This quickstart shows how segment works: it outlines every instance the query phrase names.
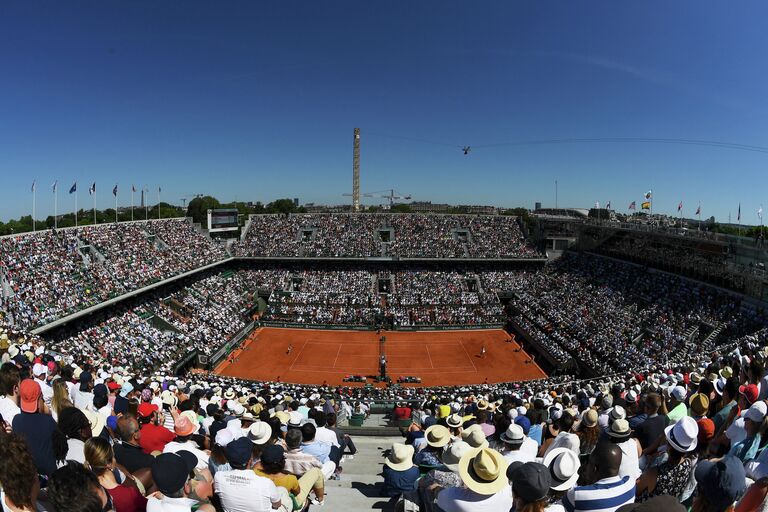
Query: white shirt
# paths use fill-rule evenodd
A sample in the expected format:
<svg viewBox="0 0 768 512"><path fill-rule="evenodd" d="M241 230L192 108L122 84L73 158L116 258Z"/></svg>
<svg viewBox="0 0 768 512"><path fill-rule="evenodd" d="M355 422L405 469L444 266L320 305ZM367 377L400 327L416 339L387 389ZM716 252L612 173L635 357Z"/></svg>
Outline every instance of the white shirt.
<svg viewBox="0 0 768 512"><path fill-rule="evenodd" d="M214 487L221 500L222 507L227 512L271 512L273 503L281 502L276 485L270 479L256 475L253 470L231 470L229 471L217 471L214 478Z"/></svg>
<svg viewBox="0 0 768 512"><path fill-rule="evenodd" d="M197 469L204 469L208 467L209 455L205 452L197 447L197 444L190 440L182 443L176 441L172 441L166 444L163 450L163 453L175 453L182 450L185 450L195 454L198 459Z"/></svg>
<svg viewBox="0 0 768 512"><path fill-rule="evenodd" d="M161 499L151 496L148 498L146 510L148 512L191 512L191 507L199 502L189 498L170 498L163 496Z"/></svg>
<svg viewBox="0 0 768 512"><path fill-rule="evenodd" d="M539 447L538 443L533 439L525 435L520 451L524 453L532 460L536 458L538 453Z"/></svg>
<svg viewBox="0 0 768 512"><path fill-rule="evenodd" d="M545 457L552 450L559 447L564 447L569 449L579 456L580 452L580 438L574 434L566 432L560 432L553 440L544 454Z"/></svg>
<svg viewBox="0 0 768 512"><path fill-rule="evenodd" d="M641 473L639 466L638 449L638 445L636 439L628 439L628 440L618 444L622 452L622 458L619 471L619 476L629 476L631 480L635 480L640 477Z"/></svg>
<svg viewBox="0 0 768 512"><path fill-rule="evenodd" d="M19 406L10 398L4 395L0 400L0 414L5 422L9 425L12 425L13 420L15 416L21 412Z"/></svg>
<svg viewBox="0 0 768 512"><path fill-rule="evenodd" d="M321 427L316 429L316 433L315 440L328 444L333 446L340 447L336 434L332 431L325 427Z"/></svg>
<svg viewBox="0 0 768 512"><path fill-rule="evenodd" d="M506 461L510 463L518 461L523 463L530 462L534 462L536 456L531 456L531 454L526 451L522 451L522 447L518 450L505 451L502 455Z"/></svg>
<svg viewBox="0 0 768 512"><path fill-rule="evenodd" d="M34 378L35 382L37 382L41 390L42 396L46 405L50 407L51 406L51 402L53 395L53 390L51 386L43 379Z"/></svg>
<svg viewBox="0 0 768 512"><path fill-rule="evenodd" d="M437 504L443 512L492 512L507 511L512 508L513 502L512 489L510 485L506 485L501 491L493 495L488 496L480 495L466 488L449 488L445 489L438 494Z"/></svg>
<svg viewBox="0 0 768 512"><path fill-rule="evenodd" d="M82 410L87 410L95 412L95 408L93 402L94 395L89 392L84 392L79 390L75 390L74 399L74 406Z"/></svg>
<svg viewBox="0 0 768 512"><path fill-rule="evenodd" d="M84 447L84 442L80 440L76 439L67 439L68 449L66 457L66 460L72 460L85 464Z"/></svg>

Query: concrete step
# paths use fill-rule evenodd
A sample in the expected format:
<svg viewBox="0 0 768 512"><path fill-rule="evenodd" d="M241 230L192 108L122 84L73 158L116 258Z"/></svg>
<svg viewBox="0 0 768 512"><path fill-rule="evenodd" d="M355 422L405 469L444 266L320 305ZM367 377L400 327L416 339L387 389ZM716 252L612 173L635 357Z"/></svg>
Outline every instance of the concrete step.
<svg viewBox="0 0 768 512"><path fill-rule="evenodd" d="M353 487L353 484L357 483L361 483L380 487L382 483L382 477L378 474L371 474L349 473L343 471L339 480L330 480L326 481L326 487Z"/></svg>
<svg viewBox="0 0 768 512"><path fill-rule="evenodd" d="M319 511L368 512L372 510L380 510L389 512L394 510L394 500L389 498L379 496L379 488L360 483L356 483L352 488L340 487L328 488L325 505L322 507L311 507L310 509L314 511Z"/></svg>

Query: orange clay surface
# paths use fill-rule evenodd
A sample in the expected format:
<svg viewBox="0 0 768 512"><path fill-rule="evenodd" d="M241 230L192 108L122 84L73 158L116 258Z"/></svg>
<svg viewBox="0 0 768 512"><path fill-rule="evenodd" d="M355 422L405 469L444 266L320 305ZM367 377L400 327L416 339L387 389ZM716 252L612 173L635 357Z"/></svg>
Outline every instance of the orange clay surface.
<svg viewBox="0 0 768 512"><path fill-rule="evenodd" d="M374 331L347 331L292 329L264 327L254 330L244 343L216 368L215 373L240 378L310 384L342 385L343 378L348 375L374 376L378 374L379 354L379 335ZM545 373L533 362L525 363L531 357L523 351L517 352L519 345L502 330L456 330L405 332L383 331L388 374L395 382L399 376L416 376L422 379L420 386L433 386L474 384L524 380L546 377ZM484 357L479 356L483 345L487 349ZM289 344L293 347L289 354Z"/></svg>

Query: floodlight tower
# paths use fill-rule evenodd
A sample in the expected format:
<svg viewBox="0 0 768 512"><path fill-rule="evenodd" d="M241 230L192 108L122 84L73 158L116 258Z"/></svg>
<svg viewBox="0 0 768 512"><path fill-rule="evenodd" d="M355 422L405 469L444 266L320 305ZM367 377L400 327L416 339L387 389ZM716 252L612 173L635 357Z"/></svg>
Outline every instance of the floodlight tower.
<svg viewBox="0 0 768 512"><path fill-rule="evenodd" d="M359 181L360 175L360 128L354 128L353 153L353 189L352 193L353 211L358 212L360 209L360 185Z"/></svg>

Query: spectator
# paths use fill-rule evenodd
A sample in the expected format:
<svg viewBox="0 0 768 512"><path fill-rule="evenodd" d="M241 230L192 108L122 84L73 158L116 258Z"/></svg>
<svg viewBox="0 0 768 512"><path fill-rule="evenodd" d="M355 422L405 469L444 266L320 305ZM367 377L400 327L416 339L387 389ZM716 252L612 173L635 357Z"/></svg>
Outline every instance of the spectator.
<svg viewBox="0 0 768 512"><path fill-rule="evenodd" d="M585 469L583 477L585 485L577 486L568 491L563 500L563 505L568 512L584 512L596 510L612 512L623 505L635 502L635 482L627 476L619 477L622 453L619 447L613 443L601 442L594 450Z"/></svg>
<svg viewBox="0 0 768 512"><path fill-rule="evenodd" d="M29 447L39 473L43 475L51 475L56 469L56 457L54 451L54 433L58 431L56 423L50 415L41 412L44 405L39 385L33 379L24 379L19 386L20 404L20 413L15 416L12 425L12 430L24 438Z"/></svg>
<svg viewBox="0 0 768 512"><path fill-rule="evenodd" d="M276 485L285 489L290 493L298 507L304 507L312 490L316 498L314 504L322 505L324 498L324 478L322 473L319 469L313 468L304 473L299 479L294 475L285 472L285 450L279 445L266 445L261 455L261 459L254 468L256 474L270 479Z"/></svg>
<svg viewBox="0 0 768 512"><path fill-rule="evenodd" d="M464 486L445 489L439 493L437 500L438 507L444 512L495 511L511 509L513 505L512 490L506 475L507 464L501 454L489 448L467 452L459 462L459 472Z"/></svg>
<svg viewBox="0 0 768 512"><path fill-rule="evenodd" d="M58 512L102 512L106 510L112 510L111 498L100 484L96 476L79 462L69 460L65 465L55 471L49 479L47 489L48 498Z"/></svg>
<svg viewBox="0 0 768 512"><path fill-rule="evenodd" d="M695 452L698 440L698 427L696 421L689 417L684 417L675 424L665 429L667 459L659 465L649 467L645 470L637 481L637 501L645 501L655 496L670 495L683 502L685 488L690 479L693 468L696 463Z"/></svg>
<svg viewBox="0 0 768 512"><path fill-rule="evenodd" d="M37 502L40 490L40 483L36 466L26 442L21 436L14 434L0 434L0 504L3 510L37 510L41 508Z"/></svg>
<svg viewBox="0 0 768 512"><path fill-rule="evenodd" d="M138 405L138 418L140 425L140 432L139 443L143 451L148 454L155 452L163 452L165 446L175 438L175 434L159 423L158 406L150 403L145 402Z"/></svg>
<svg viewBox="0 0 768 512"><path fill-rule="evenodd" d="M143 451L140 445L140 439L141 435L136 418L130 415L124 415L117 420L117 433L122 443L114 445L115 458L118 463L126 468L129 472L134 473L143 468L152 468L155 458Z"/></svg>
<svg viewBox="0 0 768 512"><path fill-rule="evenodd" d="M540 463L532 462L523 463L518 461L512 463L506 470L507 477L511 483L512 492L514 496L514 509L521 511L543 511L546 506L548 493L552 484L550 469Z"/></svg>
<svg viewBox="0 0 768 512"><path fill-rule="evenodd" d="M91 470L97 477L100 485L108 492L115 509L121 512L142 512L146 510L147 500L139 491L133 479L128 474L123 484L119 482L116 477L117 464L114 457L114 452L109 442L101 438L91 438L86 441L84 447L84 454L87 468Z"/></svg>
<svg viewBox="0 0 768 512"><path fill-rule="evenodd" d="M225 448L226 458L232 469L227 471L217 471L214 480L214 486L219 497L223 508L227 512L268 512L281 506L281 498L275 483L270 479L260 475L251 470L253 443L246 437L241 437L229 443Z"/></svg>
<svg viewBox="0 0 768 512"><path fill-rule="evenodd" d="M193 453L181 450L176 453L164 453L155 458L151 470L152 477L160 494L149 496L147 503L147 512L192 512L193 509L200 512L215 512L214 507L208 504L201 503L191 498L192 488L190 481L190 475L197 465L197 458Z"/></svg>
<svg viewBox="0 0 768 512"><path fill-rule="evenodd" d="M718 461L703 461L697 464L695 471L698 493L694 499L692 510L696 512L725 512L730 510L734 502L744 494L746 487L746 477L743 465L736 457L727 456Z"/></svg>
<svg viewBox="0 0 768 512"><path fill-rule="evenodd" d="M66 454L66 459L76 461L82 464L85 464L84 446L86 441L92 437L91 425L83 412L76 408L70 407L62 410L58 424L59 428L66 438L67 447Z"/></svg>
<svg viewBox="0 0 768 512"><path fill-rule="evenodd" d="M393 497L401 495L404 492L413 490L416 482L419 477L419 470L412 461L414 452L413 447L399 443L394 443L384 463L383 474L384 481L380 493L383 496Z"/></svg>

